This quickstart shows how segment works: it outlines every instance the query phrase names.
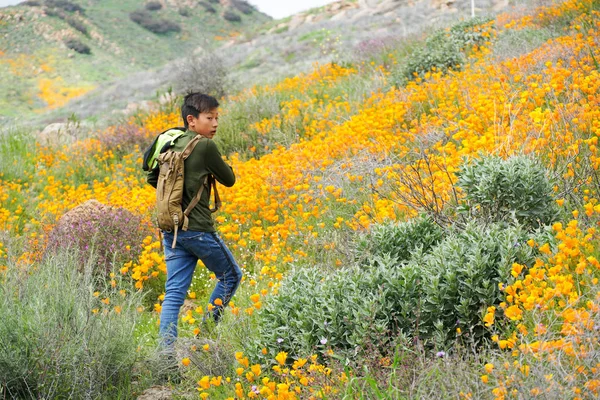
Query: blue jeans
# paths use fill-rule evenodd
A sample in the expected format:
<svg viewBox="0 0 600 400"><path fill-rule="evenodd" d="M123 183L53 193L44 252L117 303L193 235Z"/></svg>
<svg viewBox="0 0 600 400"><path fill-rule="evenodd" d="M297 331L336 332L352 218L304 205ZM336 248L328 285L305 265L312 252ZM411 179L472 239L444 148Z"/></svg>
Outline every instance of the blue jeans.
<svg viewBox="0 0 600 400"><path fill-rule="evenodd" d="M227 306L242 280L242 273L230 251L219 236L214 232L179 231L176 246L172 249L173 233L163 232L163 241L167 271L166 292L162 307L159 330L163 347L172 345L177 335L177 326L180 309L187 294L199 258L207 268L215 274L218 281L208 301L215 306L212 312L213 317L217 323L225 306ZM217 307L214 303L217 298L221 299L222 305Z"/></svg>

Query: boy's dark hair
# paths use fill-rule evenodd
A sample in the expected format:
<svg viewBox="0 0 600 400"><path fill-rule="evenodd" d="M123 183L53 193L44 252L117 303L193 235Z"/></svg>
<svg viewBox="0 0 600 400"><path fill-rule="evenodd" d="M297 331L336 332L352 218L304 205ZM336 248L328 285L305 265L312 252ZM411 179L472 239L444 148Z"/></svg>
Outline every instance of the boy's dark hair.
<svg viewBox="0 0 600 400"><path fill-rule="evenodd" d="M190 93L185 96L183 104L181 108L181 114L183 119L184 125L187 130L188 127L187 116L191 114L194 118L198 118L199 114L205 112L209 112L215 108L219 107L219 103L214 97L201 93L196 92L194 93Z"/></svg>

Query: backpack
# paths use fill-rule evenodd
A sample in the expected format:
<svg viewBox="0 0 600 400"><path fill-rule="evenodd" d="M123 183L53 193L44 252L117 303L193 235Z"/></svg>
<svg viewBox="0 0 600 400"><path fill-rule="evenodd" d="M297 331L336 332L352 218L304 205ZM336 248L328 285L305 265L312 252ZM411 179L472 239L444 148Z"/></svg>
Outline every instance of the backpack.
<svg viewBox="0 0 600 400"><path fill-rule="evenodd" d="M217 191L215 179L211 175L207 175L198 192L186 209L182 211L182 202L184 187L184 162L190 155L201 138L200 136L195 136L186 146L183 151L179 152L171 149L176 139L181 136L184 132L172 134L170 129L160 135L145 153L144 160L144 168L159 168L159 172L156 190L156 197L157 221L159 229L174 233L172 248L175 248L179 227L186 232L189 222L188 215L200 200L204 188L208 187L210 197L211 187L214 191L215 199L215 208L209 211L216 212L220 205L220 199ZM151 159L152 155L156 158Z"/></svg>

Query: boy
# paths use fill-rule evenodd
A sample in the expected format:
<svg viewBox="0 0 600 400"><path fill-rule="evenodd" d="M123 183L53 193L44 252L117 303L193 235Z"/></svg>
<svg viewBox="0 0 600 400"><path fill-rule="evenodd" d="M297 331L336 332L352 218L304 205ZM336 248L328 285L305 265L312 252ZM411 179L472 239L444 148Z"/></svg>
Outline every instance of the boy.
<svg viewBox="0 0 600 400"><path fill-rule="evenodd" d="M223 311L236 291L242 278L242 273L231 253L216 232L209 205L209 190L203 190L200 200L189 214L189 225L187 231L179 231L174 248L172 248L174 236L173 232L163 231L165 255L167 270L166 292L162 307L159 330L162 345L168 347L172 345L177 336L177 328L179 312L188 291L198 259L211 271L215 274L218 281L209 301L215 307L212 312L213 319L218 323ZM198 135L203 136L184 163L184 188L182 206L184 210L198 192L208 174L212 175L221 184L231 188L235 182L235 176L231 167L224 162L216 145L212 140L216 133L218 125L218 101L213 97L199 93L192 93L185 96L181 111L186 130L185 134L177 139L173 147L174 151L182 151L192 138ZM148 183L156 188L160 168L156 168L148 173Z"/></svg>

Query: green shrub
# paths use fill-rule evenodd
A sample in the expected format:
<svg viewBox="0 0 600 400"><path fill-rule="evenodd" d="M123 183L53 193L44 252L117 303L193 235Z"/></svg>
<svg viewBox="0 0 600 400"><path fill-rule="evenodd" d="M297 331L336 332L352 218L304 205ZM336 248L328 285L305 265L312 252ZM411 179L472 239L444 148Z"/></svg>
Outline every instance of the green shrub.
<svg viewBox="0 0 600 400"><path fill-rule="evenodd" d="M433 222L432 219L426 216L422 216L414 220L404 222L388 224L374 225L369 232L361 237L358 242L357 249L357 259L369 259L379 256L388 255L399 263L409 260L414 252L427 252L442 239L443 231L441 227Z"/></svg>
<svg viewBox="0 0 600 400"><path fill-rule="evenodd" d="M405 289L400 279L407 279L401 269L389 265L394 263L388 258L382 258L368 268L356 267L341 269L334 275L326 276L317 268L294 270L285 280L278 294L268 301L260 311L259 340L248 351L255 358L263 357L259 350L264 346L273 352L286 351L290 357L305 356L317 352L323 354L330 348L335 348L339 355L352 360L373 342L385 346L385 340L393 340L396 311L392 308L399 303L391 301L392 294ZM406 285L415 288L414 280ZM408 292L403 297L411 298Z"/></svg>
<svg viewBox="0 0 600 400"><path fill-rule="evenodd" d="M91 54L91 48L79 40L74 38L69 38L64 41L65 45L69 48L81 54Z"/></svg>
<svg viewBox="0 0 600 400"><path fill-rule="evenodd" d="M445 72L451 69L459 69L466 60L465 56L460 50L460 48L454 41L450 40L445 32L441 31L427 39L424 46L415 50L408 60L403 71L403 78L410 81L416 77L422 77L427 73L435 70Z"/></svg>
<svg viewBox="0 0 600 400"><path fill-rule="evenodd" d="M199 4L200 5L204 8L206 12L212 13L216 13L216 9L209 3L205 1L200 1Z"/></svg>
<svg viewBox="0 0 600 400"><path fill-rule="evenodd" d="M164 34L170 32L181 32L181 27L176 23L166 19L154 19L151 13L147 10L142 9L134 11L129 14L131 20L146 29L154 33L159 34Z"/></svg>
<svg viewBox="0 0 600 400"><path fill-rule="evenodd" d="M473 18L451 26L449 33L450 39L458 45L461 51L473 46L480 46L490 39L479 27L493 20L489 18Z"/></svg>
<svg viewBox="0 0 600 400"><path fill-rule="evenodd" d="M495 224L487 227L473 223L464 229L451 234L420 259L410 261L409 266L419 270L422 275L419 302L417 309L418 320L415 321L420 339L437 346L450 346L456 338L456 329L460 327L463 332L461 338L465 343L478 344L486 337L487 332L481 319L488 306L498 304L503 299L497 283L505 282L512 277L510 273L513 263L533 265L537 252L526 243L530 236L522 227L508 227L503 224Z"/></svg>
<svg viewBox="0 0 600 400"><path fill-rule="evenodd" d="M223 60L213 51L207 50L199 54L192 53L182 59L173 75L173 85L178 93L202 92L220 98L226 95L225 89L228 79L228 71Z"/></svg>
<svg viewBox="0 0 600 400"><path fill-rule="evenodd" d="M71 398L123 398L122 394L130 391L133 365L138 360L137 344L133 334L138 314L139 295L132 293L122 296L119 292L122 286L118 283L114 288L109 285L99 288L88 268L86 273L77 273L79 260L63 252L26 271L16 265L9 265L0 282L0 386L0 397L5 398L42 398L46 399ZM108 306L101 299L110 299ZM99 296L94 296L94 290L99 290Z"/></svg>
<svg viewBox="0 0 600 400"><path fill-rule="evenodd" d="M233 11L228 10L224 12L223 17L226 20L232 22L241 22L241 17Z"/></svg>
<svg viewBox="0 0 600 400"><path fill-rule="evenodd" d="M423 77L427 72L437 71L446 72L452 69L460 69L467 59L465 54L474 46L483 44L488 38L477 27L490 21L489 19L482 19L476 18L455 25L448 30L439 30L434 33L427 39L422 47L416 49L409 58L401 73L401 81L405 82L416 77Z"/></svg>
<svg viewBox="0 0 600 400"><path fill-rule="evenodd" d="M162 5L160 2L156 1L151 1L145 4L145 8L150 11L156 11L162 9Z"/></svg>
<svg viewBox="0 0 600 400"><path fill-rule="evenodd" d="M499 157L487 156L464 164L458 174L458 185L465 194L465 200L459 210L484 222L511 222L516 221L527 227L534 228L552 223L558 216L558 208L554 200L552 185L548 178L545 168L536 160L526 156L511 157L505 160Z"/></svg>
<svg viewBox="0 0 600 400"><path fill-rule="evenodd" d="M232 0L232 5L238 10L244 14L251 14L254 10L254 9L247 1L243 0Z"/></svg>
<svg viewBox="0 0 600 400"><path fill-rule="evenodd" d="M72 17L68 17L64 19L69 25L81 33L87 36L88 36L88 31L86 25L76 19Z"/></svg>
<svg viewBox="0 0 600 400"><path fill-rule="evenodd" d="M262 357L258 350L265 347L273 352L286 351L291 356L303 356L317 352L324 354L331 347L341 356L349 360L355 360L374 343L382 347L389 345L395 336L400 335L417 338L429 348L450 347L456 339L456 329L460 327L463 332L459 339L470 345L479 345L488 334L481 319L488 306L499 303L501 299L498 283L508 280L513 262L532 264L535 259L535 250L526 244L528 237L525 231L517 227L498 225L487 227L472 225L461 231L453 232L423 255L419 253L403 265L387 254L375 257L367 264L341 269L333 275L326 275L318 268L293 270L283 282L278 294L270 299L259 312L258 340L250 346L249 352L258 358Z"/></svg>
<svg viewBox="0 0 600 400"><path fill-rule="evenodd" d="M45 3L46 6L63 10L69 12L78 12L82 14L86 11L84 8L77 4L67 0L46 0Z"/></svg>

